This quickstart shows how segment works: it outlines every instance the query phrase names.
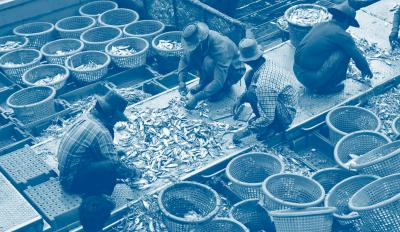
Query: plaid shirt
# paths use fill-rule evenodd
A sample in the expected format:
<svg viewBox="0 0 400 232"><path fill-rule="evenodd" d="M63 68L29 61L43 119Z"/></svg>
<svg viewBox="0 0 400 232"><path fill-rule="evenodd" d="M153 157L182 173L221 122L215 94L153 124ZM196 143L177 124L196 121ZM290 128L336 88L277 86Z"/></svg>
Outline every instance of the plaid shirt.
<svg viewBox="0 0 400 232"><path fill-rule="evenodd" d="M298 96L291 79L290 75L282 68L278 66L270 60L266 60L263 66L260 67L255 74L252 85L256 87L257 103L257 108L260 113L260 117L253 122L252 126L259 127L266 127L272 123L275 117L277 105L278 102L282 103L285 109L281 109L286 111L284 116L287 117L289 122L292 121L296 113L297 102Z"/></svg>
<svg viewBox="0 0 400 232"><path fill-rule="evenodd" d="M110 132L96 119L90 115L85 115L71 127L61 141L58 150L58 156L60 176L60 181L65 189L69 189L75 176L79 171L79 170L88 166L91 162L99 160L110 159L115 161L119 160L116 152Z"/></svg>

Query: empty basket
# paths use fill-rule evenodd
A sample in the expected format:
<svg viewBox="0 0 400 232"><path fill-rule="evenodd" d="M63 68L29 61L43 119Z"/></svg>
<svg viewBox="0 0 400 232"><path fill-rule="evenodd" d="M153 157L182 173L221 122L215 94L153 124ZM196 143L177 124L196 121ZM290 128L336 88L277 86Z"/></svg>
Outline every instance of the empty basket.
<svg viewBox="0 0 400 232"><path fill-rule="evenodd" d="M343 180L356 174L355 172L352 172L348 170L339 168L327 168L317 171L310 177L320 183L324 189L327 194L331 189L333 187L338 183Z"/></svg>
<svg viewBox="0 0 400 232"><path fill-rule="evenodd" d="M262 183L268 176L279 173L283 172L284 168L283 162L277 157L266 153L254 152L241 155L231 160L228 164L226 168L226 175L232 184L230 186L231 189L243 199L259 198L261 194L261 187Z"/></svg>
<svg viewBox="0 0 400 232"><path fill-rule="evenodd" d="M79 11L80 15L85 16L89 16L95 19L96 21L100 14L101 14L109 10L118 8L118 4L112 1L93 1L79 7Z"/></svg>
<svg viewBox="0 0 400 232"><path fill-rule="evenodd" d="M108 44L105 49L106 53L110 56L112 60L118 67L125 68L134 68L142 66L146 64L146 60L149 47L148 43L145 39L132 37L127 37L129 38L124 38L118 39Z"/></svg>
<svg viewBox="0 0 400 232"><path fill-rule="evenodd" d="M60 20L55 24L55 28L58 32L61 38L67 38L80 39L80 35L85 31L95 26L96 24L96 20L91 17L87 16L74 16L70 17L64 18Z"/></svg>
<svg viewBox="0 0 400 232"><path fill-rule="evenodd" d="M194 182L185 181L168 186L163 190L162 190L158 198L158 203L163 216L164 222L169 232L188 232L211 221L216 215L219 209L220 203L220 199L217 193L208 186Z"/></svg>
<svg viewBox="0 0 400 232"><path fill-rule="evenodd" d="M107 26L111 26L118 27L122 30L125 26L131 23L135 22L139 20L139 14L135 11L130 9L122 8L118 8L116 9L108 10L100 15L98 20L99 20L100 25Z"/></svg>
<svg viewBox="0 0 400 232"><path fill-rule="evenodd" d="M108 70L108 66L111 61L110 57L106 54L102 52L98 51L84 51L86 52L81 52L74 55L68 58L65 63L66 67L70 70L74 78L79 82L84 83L88 83L97 81L103 78L107 74Z"/></svg>
<svg viewBox="0 0 400 232"><path fill-rule="evenodd" d="M33 87L26 88L18 91L9 96L7 100L7 104L14 112L16 116L22 123L26 124L49 116L55 113L55 108L54 99L56 91L53 87L45 86L35 86Z"/></svg>
<svg viewBox="0 0 400 232"><path fill-rule="evenodd" d="M106 26L102 27L96 27L88 30L82 33L80 39L84 42L85 46L85 50L90 50L105 51L105 49L106 45L112 41L121 37L122 36L122 32L119 28L113 27Z"/></svg>
<svg viewBox="0 0 400 232"><path fill-rule="evenodd" d="M329 112L326 117L326 122L329 128L329 136L332 143L334 145L344 136L350 133L363 130L378 131L381 126L381 122L377 115L371 111L360 107L352 106L344 106L333 109Z"/></svg>
<svg viewBox="0 0 400 232"><path fill-rule="evenodd" d="M344 180L335 185L327 195L325 199L325 206L330 207L336 207L337 211L334 213L334 217L341 226L350 227L354 228L359 231L362 231L362 227L363 223L359 215L351 211L348 206L349 200L357 191L366 185L379 178L378 177L369 175L358 175L351 177Z"/></svg>
<svg viewBox="0 0 400 232"><path fill-rule="evenodd" d="M380 133L371 131L359 131L347 135L340 139L336 145L334 149L334 158L338 165L345 169L349 169L349 164L352 160L350 154L357 155L362 155L374 149L390 142L390 139L386 136Z"/></svg>
<svg viewBox="0 0 400 232"><path fill-rule="evenodd" d="M70 73L68 69L63 66L55 64L44 64L32 68L26 71L23 76L23 82L28 86L51 86L58 90L62 88L65 84L68 78Z"/></svg>
<svg viewBox="0 0 400 232"><path fill-rule="evenodd" d="M15 35L27 37L29 39L29 43L28 46L32 48L40 49L43 45L50 41L52 41L55 37L54 29L54 25L52 23L44 22L32 22L34 23L29 23L21 25L13 29L13 32Z"/></svg>
<svg viewBox="0 0 400 232"><path fill-rule="evenodd" d="M349 204L349 208L359 214L364 224L369 230L379 232L393 232L400 231L400 174L395 174L377 180L370 183L359 190L350 198Z"/></svg>
<svg viewBox="0 0 400 232"><path fill-rule="evenodd" d="M263 182L262 187L263 195L262 193L261 199L262 205L269 211L287 209L299 209L316 206L321 204L325 196L325 192L322 186L314 180L310 178L295 174L288 174L276 174L269 177Z"/></svg>
<svg viewBox="0 0 400 232"><path fill-rule="evenodd" d="M65 65L65 60L70 56L82 51L84 47L84 45L82 41L75 39L60 39L48 43L44 45L41 49L41 52L45 57L48 62L54 64Z"/></svg>
<svg viewBox="0 0 400 232"><path fill-rule="evenodd" d="M165 27L165 26L162 22L155 20L143 20L135 22L134 22L126 26L123 30L124 35L128 37L140 37L145 39L151 44L154 37L158 35L164 31Z"/></svg>
<svg viewBox="0 0 400 232"><path fill-rule="evenodd" d="M0 55L5 54L5 53L21 49L27 46L29 42L29 39L25 37L14 35L8 35L10 36L6 36L0 37Z"/></svg>
<svg viewBox="0 0 400 232"><path fill-rule="evenodd" d="M249 232L249 230L241 223L235 220L227 218L219 218L213 220L205 225L193 231L198 232L210 231L215 232Z"/></svg>

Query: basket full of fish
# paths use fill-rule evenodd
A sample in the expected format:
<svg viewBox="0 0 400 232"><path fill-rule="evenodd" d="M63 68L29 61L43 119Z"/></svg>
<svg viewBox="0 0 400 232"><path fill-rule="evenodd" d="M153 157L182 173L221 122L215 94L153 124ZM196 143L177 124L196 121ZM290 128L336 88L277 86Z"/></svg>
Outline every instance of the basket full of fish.
<svg viewBox="0 0 400 232"><path fill-rule="evenodd" d="M65 65L65 61L68 57L73 55L83 50L84 46L83 42L78 39L60 39L48 43L44 45L41 49L41 52L47 61L52 64Z"/></svg>
<svg viewBox="0 0 400 232"><path fill-rule="evenodd" d="M26 71L23 76L23 82L28 86L51 86L58 90L62 88L65 84L68 78L70 73L68 69L63 66L55 64L44 64L32 68Z"/></svg>
<svg viewBox="0 0 400 232"><path fill-rule="evenodd" d="M6 36L0 37L0 55L26 47L29 42L28 38L14 35L8 35L10 36Z"/></svg>
<svg viewBox="0 0 400 232"><path fill-rule="evenodd" d="M118 39L108 44L105 49L106 53L110 56L112 60L118 67L125 68L134 68L142 66L146 64L146 60L149 47L149 43L145 39L141 38L133 37L124 38Z"/></svg>

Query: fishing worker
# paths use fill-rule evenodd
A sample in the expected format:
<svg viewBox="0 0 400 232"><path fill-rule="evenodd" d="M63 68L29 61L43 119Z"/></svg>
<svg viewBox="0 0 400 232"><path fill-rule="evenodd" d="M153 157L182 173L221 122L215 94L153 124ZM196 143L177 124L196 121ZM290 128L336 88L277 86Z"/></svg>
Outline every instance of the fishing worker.
<svg viewBox="0 0 400 232"><path fill-rule="evenodd" d="M357 47L353 38L346 31L350 26L359 27L359 24L355 18L356 14L355 10L348 5L346 1L327 10L333 15L332 20L315 25L302 40L296 49L294 57L294 65L293 69L297 79L307 88L316 93L321 94L329 94L339 92L344 89L343 81L346 79L348 66L351 58L355 63L356 67L360 70L364 78L371 78L373 75L366 59Z"/></svg>
<svg viewBox="0 0 400 232"><path fill-rule="evenodd" d="M393 49L398 48L400 47L399 29L400 17L400 6L397 6L397 10L396 8L393 18L393 20L392 29L390 34L389 39L390 44Z"/></svg>
<svg viewBox="0 0 400 232"><path fill-rule="evenodd" d="M239 54L238 49L233 41L217 32L209 29L207 25L201 22L188 25L183 31L182 36L182 42L184 49L184 53L180 60L178 69L179 85L179 90L182 95L187 95L187 88L185 83L187 75L190 70L198 70L200 79L198 84L189 90L192 95L186 103L186 109L194 109L199 101L206 99L210 101L217 101L223 98L229 91L232 85L236 84L241 78L245 72L245 66L239 59Z"/></svg>
<svg viewBox="0 0 400 232"><path fill-rule="evenodd" d="M262 57L263 53L260 47L254 39L244 39L239 43L240 59L251 67L255 71L251 79L251 83L244 94L248 101L256 103L252 106L255 117L249 120L247 126L234 134L233 139L233 143L239 143L241 139L248 136L253 133L257 133L257 140L264 140L273 134L281 132L287 129L294 119L296 111L298 96L297 91L292 82L292 78L288 72L271 61ZM239 99L234 108L234 113L236 113L237 107L243 103L243 94Z"/></svg>

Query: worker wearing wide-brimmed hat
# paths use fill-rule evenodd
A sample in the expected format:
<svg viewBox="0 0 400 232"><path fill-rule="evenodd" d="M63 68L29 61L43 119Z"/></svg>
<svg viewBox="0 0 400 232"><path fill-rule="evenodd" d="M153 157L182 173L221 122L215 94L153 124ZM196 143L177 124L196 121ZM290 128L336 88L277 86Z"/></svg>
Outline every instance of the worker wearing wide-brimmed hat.
<svg viewBox="0 0 400 232"><path fill-rule="evenodd" d="M347 1L328 9L332 16L332 20L315 25L300 43L295 52L295 60L293 70L298 80L307 88L314 92L321 94L328 94L342 91L344 87L343 81L346 79L346 75L350 59L352 59L364 78L371 78L373 74L370 69L367 61L360 50L357 47L353 38L346 31L350 26L359 27L359 24L356 19L356 11L348 5Z"/></svg>
<svg viewBox="0 0 400 232"><path fill-rule="evenodd" d="M192 95L186 104L186 108L191 109L195 108L198 102L205 99L212 101L218 101L227 94L231 86L239 81L245 72L244 64L239 59L238 49L233 41L217 32L209 29L207 25L201 22L188 25L183 31L182 36L182 42L184 49L184 54L181 58L178 69L179 85L179 90L182 95L186 95L187 91L185 82L187 74L190 70L198 71L200 79L198 85L192 88L190 91Z"/></svg>

